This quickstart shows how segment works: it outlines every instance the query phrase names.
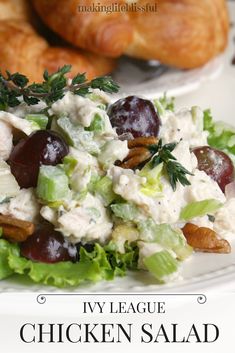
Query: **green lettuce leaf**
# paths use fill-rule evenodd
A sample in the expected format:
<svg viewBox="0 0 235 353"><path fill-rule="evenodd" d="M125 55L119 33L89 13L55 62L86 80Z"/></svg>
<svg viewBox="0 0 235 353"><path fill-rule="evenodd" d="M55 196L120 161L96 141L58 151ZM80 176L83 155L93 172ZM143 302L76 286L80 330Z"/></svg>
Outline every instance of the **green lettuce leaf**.
<svg viewBox="0 0 235 353"><path fill-rule="evenodd" d="M181 220L188 221L196 217L202 217L208 214L212 214L216 211L221 207L224 205L216 199L206 199L206 200L195 202L193 202L189 204L181 210L180 218Z"/></svg>
<svg viewBox="0 0 235 353"><path fill-rule="evenodd" d="M212 115L210 110L205 110L204 113L204 128L208 133L208 144L213 147L221 150L228 154L232 159L235 164L235 131L234 127L230 126L230 125L223 122L214 122L213 119Z"/></svg>
<svg viewBox="0 0 235 353"><path fill-rule="evenodd" d="M162 115L164 114L166 110L170 110L170 111L174 112L175 108L175 98L173 97L167 97L167 95L168 94L164 93L164 96L159 98L160 99L155 99L154 98L153 103L158 111L159 114Z"/></svg>
<svg viewBox="0 0 235 353"><path fill-rule="evenodd" d="M18 246L10 243L6 240L0 239L0 279L3 279L15 273L21 275L27 276L35 282L62 288L70 286L77 286L85 281L90 281L94 282L102 280L102 279L109 280L113 279L115 275L124 276L127 268L137 268L138 255L138 251L137 247L126 246L124 254L120 254L112 244L108 245L104 248L97 244L96 243L92 252L86 251L82 246L80 249L80 259L78 263L66 262L62 262L54 264L47 264L38 262L34 262L20 256L20 251Z"/></svg>
<svg viewBox="0 0 235 353"><path fill-rule="evenodd" d="M8 277L12 275L14 272L10 267L8 262L8 258L11 253L13 256L17 256L18 254L18 248L16 245L12 244L11 244L7 241L3 239L0 239L0 280ZM1 232L2 234L2 230L1 228Z"/></svg>

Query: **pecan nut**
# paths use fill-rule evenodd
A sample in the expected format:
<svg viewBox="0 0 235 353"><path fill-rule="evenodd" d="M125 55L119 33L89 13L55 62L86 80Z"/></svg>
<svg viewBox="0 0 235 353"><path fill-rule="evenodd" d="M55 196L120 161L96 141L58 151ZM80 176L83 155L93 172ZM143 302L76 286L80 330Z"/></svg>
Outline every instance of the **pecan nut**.
<svg viewBox="0 0 235 353"><path fill-rule="evenodd" d="M148 161L151 157L151 153L148 148L150 145L157 144L158 141L156 137L152 136L148 137L141 137L133 139L128 141L128 147L130 150L128 155L124 160L123 162L119 164L119 166L125 169L133 169L137 168L140 164Z"/></svg>
<svg viewBox="0 0 235 353"><path fill-rule="evenodd" d="M189 245L193 247L196 251L212 253L222 253L226 254L231 252L231 247L228 241L223 239L219 239L216 232L213 230L209 228L203 227L199 227L193 224L189 223L187 223L182 230L185 237Z"/></svg>
<svg viewBox="0 0 235 353"><path fill-rule="evenodd" d="M22 242L24 241L30 236L34 233L35 227L33 223L13 218L9 216L4 215L0 215L0 228L2 228L3 232L3 237L11 241L16 242Z"/></svg>

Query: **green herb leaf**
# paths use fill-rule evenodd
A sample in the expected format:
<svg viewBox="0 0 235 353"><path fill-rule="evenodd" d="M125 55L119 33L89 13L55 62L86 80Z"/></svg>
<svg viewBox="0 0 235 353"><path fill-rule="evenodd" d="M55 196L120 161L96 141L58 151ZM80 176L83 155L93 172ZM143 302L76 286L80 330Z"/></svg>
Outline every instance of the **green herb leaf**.
<svg viewBox="0 0 235 353"><path fill-rule="evenodd" d="M37 105L41 100L47 103L48 107L50 107L52 103L60 99L62 99L66 92L72 92L77 95L84 96L90 93L90 88L96 88L109 93L117 93L120 87L113 81L111 77L105 76L96 78L91 81L87 81L85 73L79 73L72 79L71 84L69 84L66 76L71 70L71 65L65 65L57 71L51 74L46 69L43 75L44 82L40 83L35 83L28 85L29 81L27 77L17 72L12 74L8 70L5 77L0 73L0 109L5 110L9 107L15 107L21 103L20 96L29 105Z"/></svg>
<svg viewBox="0 0 235 353"><path fill-rule="evenodd" d="M163 146L161 139L158 144L149 146L149 151L150 149L151 154L155 154L150 163L150 167L154 168L163 162L164 168L168 176L171 186L175 192L177 183L180 182L183 186L190 185L190 183L186 176L187 175L194 175L191 173L178 162L171 152L174 150L178 143L170 143Z"/></svg>
<svg viewBox="0 0 235 353"><path fill-rule="evenodd" d="M78 74L72 79L72 83L73 85L80 84L84 83L86 80L86 74L84 73L80 74Z"/></svg>
<svg viewBox="0 0 235 353"><path fill-rule="evenodd" d="M103 76L105 77L100 77L96 78L91 81L91 88L95 89L96 88L97 88L104 91L104 92L111 93L116 93L118 92L120 87L114 82L112 78L108 76Z"/></svg>

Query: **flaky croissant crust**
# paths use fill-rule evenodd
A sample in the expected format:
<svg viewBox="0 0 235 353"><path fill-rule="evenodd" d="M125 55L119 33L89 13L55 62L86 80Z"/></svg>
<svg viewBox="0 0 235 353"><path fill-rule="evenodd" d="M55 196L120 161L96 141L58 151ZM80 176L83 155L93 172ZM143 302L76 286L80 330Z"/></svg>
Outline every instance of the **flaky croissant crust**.
<svg viewBox="0 0 235 353"><path fill-rule="evenodd" d="M219 53L223 51L227 43L229 23L226 0L139 0L138 5L143 6L147 4L152 5L157 4L157 12L132 12L108 14L104 13L78 12L78 5L92 6L94 0L79 1L75 0L33 0L36 9L45 23L73 45L112 57L116 57L125 54L144 59L155 59L167 64L182 68L192 68L202 65ZM99 5L109 5L113 3L126 4L126 0L100 0Z"/></svg>
<svg viewBox="0 0 235 353"><path fill-rule="evenodd" d="M101 56L73 48L65 47L54 47L49 44L46 39L39 35L31 23L35 23L35 16L28 0L0 0L0 68L3 73L7 70L14 72L20 72L26 75L32 81L39 82L42 78L43 71L47 68L50 73L56 70L66 64L72 64L71 77L79 72L86 72L88 79L98 76L106 74L112 71L115 66L115 61Z"/></svg>

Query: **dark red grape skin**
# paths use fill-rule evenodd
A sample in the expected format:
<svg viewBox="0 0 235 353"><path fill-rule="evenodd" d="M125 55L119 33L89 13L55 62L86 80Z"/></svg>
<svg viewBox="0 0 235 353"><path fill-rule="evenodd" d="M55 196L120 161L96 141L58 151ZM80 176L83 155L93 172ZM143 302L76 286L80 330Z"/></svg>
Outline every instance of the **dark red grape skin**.
<svg viewBox="0 0 235 353"><path fill-rule="evenodd" d="M70 243L64 238L62 234L54 230L51 225L44 225L39 229L23 243L21 245L21 255L31 260L46 263L55 263L63 261L69 261L76 262L77 258L77 250L76 246Z"/></svg>
<svg viewBox="0 0 235 353"><path fill-rule="evenodd" d="M160 119L156 111L152 102L135 96L130 96L119 100L114 103L109 107L108 112L112 126L112 127L116 128L117 135L121 135L125 133L131 133L134 138L141 137L158 136L161 123Z"/></svg>
<svg viewBox="0 0 235 353"><path fill-rule="evenodd" d="M198 169L203 171L219 184L222 191L225 192L225 188L227 184L231 183L234 179L234 166L232 161L228 155L221 151L208 146L199 147L192 149L197 158L198 162Z"/></svg>
<svg viewBox="0 0 235 353"><path fill-rule="evenodd" d="M9 159L9 162L11 169L12 174L14 175L21 188L36 187L40 165L56 165L62 162L62 160L69 152L69 148L60 135L55 132L46 130L38 130L26 138L20 141L13 149Z"/></svg>

